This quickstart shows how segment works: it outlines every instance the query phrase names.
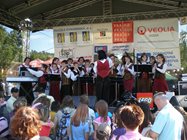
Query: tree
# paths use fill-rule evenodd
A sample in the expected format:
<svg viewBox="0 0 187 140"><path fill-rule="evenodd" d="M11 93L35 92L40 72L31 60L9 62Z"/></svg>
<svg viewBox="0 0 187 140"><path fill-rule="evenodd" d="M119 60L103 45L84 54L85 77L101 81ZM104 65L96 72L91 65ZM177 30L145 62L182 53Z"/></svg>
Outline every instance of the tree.
<svg viewBox="0 0 187 140"><path fill-rule="evenodd" d="M180 46L181 60L181 64L183 68L184 66L184 72L187 72L187 60L186 62L187 58L187 32L183 31L181 31L180 36Z"/></svg>
<svg viewBox="0 0 187 140"><path fill-rule="evenodd" d="M0 59L0 77L2 77L3 73L1 72L5 71L5 72L11 67L11 63L14 61L18 61L20 60L20 56L19 58L22 49L18 46L18 41L19 43L17 36L18 32L14 30L13 31L9 33L1 26L0 27L0 54L1 52Z"/></svg>
<svg viewBox="0 0 187 140"><path fill-rule="evenodd" d="M49 59L53 57L54 55L54 54L46 52L45 51L39 52L32 50L30 54L30 56L32 60L36 59L40 59L44 61Z"/></svg>

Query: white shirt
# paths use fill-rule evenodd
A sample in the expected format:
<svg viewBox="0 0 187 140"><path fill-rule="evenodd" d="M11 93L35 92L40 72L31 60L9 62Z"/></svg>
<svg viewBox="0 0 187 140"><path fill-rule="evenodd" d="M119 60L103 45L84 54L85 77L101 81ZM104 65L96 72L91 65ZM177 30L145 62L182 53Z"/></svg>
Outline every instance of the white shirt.
<svg viewBox="0 0 187 140"><path fill-rule="evenodd" d="M181 138L181 132L183 125L183 117L169 102L165 107L164 106L158 114L153 125L152 124L151 130L159 135L158 139L161 140L180 140Z"/></svg>
<svg viewBox="0 0 187 140"><path fill-rule="evenodd" d="M9 113L13 111L14 109L13 103L17 100L15 97L11 96L7 101L6 106L7 110Z"/></svg>

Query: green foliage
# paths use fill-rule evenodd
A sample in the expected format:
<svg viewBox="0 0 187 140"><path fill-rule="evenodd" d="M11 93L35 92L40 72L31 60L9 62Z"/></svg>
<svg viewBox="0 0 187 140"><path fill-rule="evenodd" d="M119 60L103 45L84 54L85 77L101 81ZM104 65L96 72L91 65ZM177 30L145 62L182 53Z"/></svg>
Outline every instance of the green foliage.
<svg viewBox="0 0 187 140"><path fill-rule="evenodd" d="M21 52L21 48L18 45L17 31L13 31L9 33L7 32L6 31L1 25L0 28L0 68L2 71L2 69L6 72L7 69L11 67L11 63L14 61L19 61L20 59L19 57ZM2 74L0 71L0 75L2 75Z"/></svg>
<svg viewBox="0 0 187 140"><path fill-rule="evenodd" d="M38 59L40 59L44 61L49 59L53 57L54 55L54 54L46 52L45 51L39 52L32 50L30 54L31 60Z"/></svg>
<svg viewBox="0 0 187 140"><path fill-rule="evenodd" d="M179 43L180 47L181 59L181 64L184 69L185 74L187 71L187 32L183 31L181 31L180 36L180 45Z"/></svg>

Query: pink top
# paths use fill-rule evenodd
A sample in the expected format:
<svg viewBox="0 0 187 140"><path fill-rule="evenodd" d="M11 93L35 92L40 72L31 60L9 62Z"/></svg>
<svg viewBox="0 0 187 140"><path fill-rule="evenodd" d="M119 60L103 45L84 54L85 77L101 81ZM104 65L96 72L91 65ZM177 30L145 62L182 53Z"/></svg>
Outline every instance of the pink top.
<svg viewBox="0 0 187 140"><path fill-rule="evenodd" d="M142 136L139 132L133 131L127 131L125 134L119 137L119 140L153 140L150 138ZM114 137L113 136L112 140L116 139Z"/></svg>
<svg viewBox="0 0 187 140"><path fill-rule="evenodd" d="M105 122L104 121L103 117L99 117L94 120L94 124L95 123L98 125L102 124L102 123L108 123L106 124L111 125L111 121L109 117L107 115L107 121Z"/></svg>

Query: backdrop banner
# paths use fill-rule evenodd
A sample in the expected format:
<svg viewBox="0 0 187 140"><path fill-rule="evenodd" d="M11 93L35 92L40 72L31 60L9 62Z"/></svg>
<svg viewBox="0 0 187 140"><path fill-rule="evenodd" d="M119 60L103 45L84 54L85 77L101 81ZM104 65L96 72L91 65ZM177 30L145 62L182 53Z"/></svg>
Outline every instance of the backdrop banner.
<svg viewBox="0 0 187 140"><path fill-rule="evenodd" d="M164 19L150 20L134 21L134 34L135 38L134 43L135 43L135 47L140 47L145 48L143 47L161 48L165 48L169 47L170 48L179 47L179 43L178 26L178 20L177 18L173 18L171 19Z"/></svg>
<svg viewBox="0 0 187 140"><path fill-rule="evenodd" d="M93 38L93 42L96 44L103 44L101 43L106 44L111 44L112 42L112 23L105 23L101 24L93 24L92 26Z"/></svg>

